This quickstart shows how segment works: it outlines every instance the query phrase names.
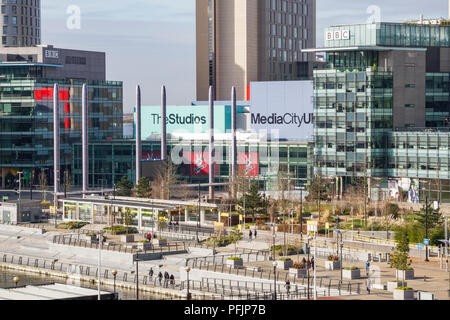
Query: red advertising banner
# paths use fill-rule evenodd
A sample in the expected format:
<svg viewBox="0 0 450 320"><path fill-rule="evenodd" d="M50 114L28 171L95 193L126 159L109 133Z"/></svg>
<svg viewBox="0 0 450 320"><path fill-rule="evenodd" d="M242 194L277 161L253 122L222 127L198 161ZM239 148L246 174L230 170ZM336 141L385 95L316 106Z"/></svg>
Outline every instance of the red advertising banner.
<svg viewBox="0 0 450 320"><path fill-rule="evenodd" d="M142 161L149 161L160 160L161 158L161 152L159 151L143 151L142 154Z"/></svg>
<svg viewBox="0 0 450 320"><path fill-rule="evenodd" d="M238 158L239 169L239 174L240 176L251 177L258 177L259 175L259 156L257 152L247 152L245 153L239 153Z"/></svg>
<svg viewBox="0 0 450 320"><path fill-rule="evenodd" d="M190 176L208 176L210 168L209 161L209 152L183 152L184 164L189 164L190 168ZM219 175L219 165L215 163L214 168L215 175Z"/></svg>

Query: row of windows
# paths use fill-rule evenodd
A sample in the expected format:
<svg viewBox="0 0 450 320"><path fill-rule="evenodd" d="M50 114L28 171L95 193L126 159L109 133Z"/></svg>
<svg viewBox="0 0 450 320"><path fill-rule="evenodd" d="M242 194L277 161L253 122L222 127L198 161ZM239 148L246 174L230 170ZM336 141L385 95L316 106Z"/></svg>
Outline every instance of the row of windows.
<svg viewBox="0 0 450 320"><path fill-rule="evenodd" d="M24 25L28 25L28 21L30 21L30 26L33 26L33 18L30 17L30 20L28 20L28 17L21 16L21 24ZM16 16L12 16L11 19L11 24L16 25L18 24L18 17ZM9 16L4 16L3 19L3 24L8 25L10 22ZM34 26L38 28L40 27L40 21L39 19L35 19Z"/></svg>
<svg viewBox="0 0 450 320"><path fill-rule="evenodd" d="M34 31L32 27L29 28L27 27L22 27L22 35L28 35L32 36L39 37L40 33L40 29L34 29ZM19 27L13 26L14 27L3 26L3 35L9 35L7 34L18 35L19 33ZM7 33L10 29L11 33Z"/></svg>
<svg viewBox="0 0 450 320"><path fill-rule="evenodd" d="M23 15L27 15L37 17L41 16L40 15L40 11L39 7L29 7L21 6L20 9L21 9L20 13ZM8 13L9 10L11 14L16 14L19 12L17 8L19 7L15 5L10 6L4 5L2 5L1 8L1 13L4 14ZM9 8L10 10L7 9Z"/></svg>

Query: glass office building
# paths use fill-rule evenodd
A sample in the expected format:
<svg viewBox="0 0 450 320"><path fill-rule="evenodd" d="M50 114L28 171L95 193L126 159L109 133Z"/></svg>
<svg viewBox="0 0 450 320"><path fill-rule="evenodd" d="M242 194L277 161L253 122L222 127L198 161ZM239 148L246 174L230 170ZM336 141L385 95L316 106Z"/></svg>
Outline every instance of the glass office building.
<svg viewBox="0 0 450 320"><path fill-rule="evenodd" d="M449 177L450 168L448 164L450 99L449 77L450 69L450 27L448 21L427 21L400 23L382 23L333 26L325 30L325 47L303 50L307 52L325 52L326 64L321 70L314 70L314 113L315 117L314 140L314 173L332 178L339 177L343 182L344 188L357 177L380 178L387 191L391 180L405 178L416 179L422 188L422 181L441 180L440 187L432 186L431 189L441 191L439 200L445 201L450 199L446 193L450 192Z"/></svg>
<svg viewBox="0 0 450 320"><path fill-rule="evenodd" d="M103 81L55 80L46 79L39 77L39 69L47 66L36 64L30 64L16 67L10 65L6 66L0 65L0 72L3 76L0 80L0 163L4 186L10 186L16 172L20 170L24 170L25 184L31 179L38 184L38 176L40 171L53 167L53 83L58 83L60 87L59 98L61 138L61 172L69 171L72 163L72 144L81 142L81 117L82 85L86 82L88 86L89 112L89 139L96 140L120 139L123 135L123 129L122 82ZM46 170L47 175L51 180L52 170Z"/></svg>
<svg viewBox="0 0 450 320"><path fill-rule="evenodd" d="M311 175L312 144L305 142L269 142L265 143L245 142L238 142L238 154L250 155L250 161L247 167L242 162L238 167L238 173L246 172L246 177L258 182L261 188L265 190L277 190L278 178L282 177L291 181L291 185L300 186L305 185ZM135 181L135 140L107 142L89 142L89 187L110 187L124 176L130 181ZM222 164L218 164L215 169L215 183L225 183L229 181L231 173L231 167L229 159L230 145L227 141L215 141L216 153L222 153ZM208 176L207 172L196 172L193 167L194 164L183 163L175 166L179 180L191 183L208 183ZM173 141L168 140L168 155L170 156L174 148L182 149L184 154L188 153L194 155L207 149L209 141L191 141L187 140ZM81 185L82 177L82 154L81 143L73 144L72 182L76 185ZM143 170L145 171L146 164L157 162L161 151L159 141L143 141ZM190 154L187 160L192 159Z"/></svg>

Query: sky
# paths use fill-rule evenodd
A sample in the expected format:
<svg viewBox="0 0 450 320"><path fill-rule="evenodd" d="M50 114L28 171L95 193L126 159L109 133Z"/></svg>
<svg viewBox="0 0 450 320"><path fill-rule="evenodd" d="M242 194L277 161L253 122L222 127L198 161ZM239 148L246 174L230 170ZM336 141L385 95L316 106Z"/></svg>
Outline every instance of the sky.
<svg viewBox="0 0 450 320"><path fill-rule="evenodd" d="M141 84L143 105L160 105L160 91L163 84L167 86L167 103L174 105L189 105L195 98L195 0L42 0L42 43L62 48L90 50L106 52L107 72L107 80L124 81L124 112L132 112L134 106L136 85ZM323 47L324 28L333 24L366 23L374 14L366 12L370 6L378 6L381 21L396 22L419 18L421 13L427 18L448 17L448 1L444 0L384 0L380 1L368 0L317 0L317 47ZM79 16L76 10L68 11L74 4L79 10Z"/></svg>

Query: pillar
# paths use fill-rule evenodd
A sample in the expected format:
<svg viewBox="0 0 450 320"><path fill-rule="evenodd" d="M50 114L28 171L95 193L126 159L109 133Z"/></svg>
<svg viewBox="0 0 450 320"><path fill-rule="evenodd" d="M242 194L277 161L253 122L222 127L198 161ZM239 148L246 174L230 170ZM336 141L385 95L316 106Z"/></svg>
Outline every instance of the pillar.
<svg viewBox="0 0 450 320"><path fill-rule="evenodd" d="M212 185L214 182L214 97L213 88L214 87L210 86L209 91L209 123L210 127L209 134L209 185L210 183L209 190L209 198L212 199L214 198L214 186Z"/></svg>
<svg viewBox="0 0 450 320"><path fill-rule="evenodd" d="M139 85L138 84L136 91L136 179L135 184L137 185L141 176L141 159L142 155L141 134L141 90Z"/></svg>
<svg viewBox="0 0 450 320"><path fill-rule="evenodd" d="M166 90L165 86L162 86L161 99L161 160L163 161L167 160L167 124L166 120L167 116L166 97Z"/></svg>
<svg viewBox="0 0 450 320"><path fill-rule="evenodd" d="M87 88L86 84L83 84L82 91L82 184L83 198L88 189L89 183L88 175L89 167L88 142L88 111L87 92Z"/></svg>
<svg viewBox="0 0 450 320"><path fill-rule="evenodd" d="M232 195L234 198L235 192L236 169L237 155L237 143L236 139L237 119L236 92L236 88L234 87L233 86L231 94L232 98L232 105L231 114L232 118L231 123L232 138L231 145L231 159L232 179Z"/></svg>
<svg viewBox="0 0 450 320"><path fill-rule="evenodd" d="M54 150L54 205L57 209L58 205L57 198L57 194L60 190L59 186L60 180L60 128L59 105L59 86L55 82L53 92L53 120ZM55 217L56 220L56 214Z"/></svg>
<svg viewBox="0 0 450 320"><path fill-rule="evenodd" d="M185 222L188 222L189 220L189 209L187 208L185 208Z"/></svg>
<svg viewBox="0 0 450 320"><path fill-rule="evenodd" d="M5 175L5 170L2 166L2 189L5 189L6 188Z"/></svg>
<svg viewBox="0 0 450 320"><path fill-rule="evenodd" d="M205 211L207 211L203 208L201 208L200 213L200 224L204 224L205 222Z"/></svg>

